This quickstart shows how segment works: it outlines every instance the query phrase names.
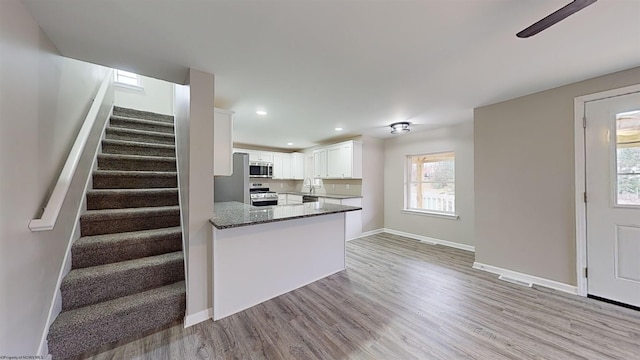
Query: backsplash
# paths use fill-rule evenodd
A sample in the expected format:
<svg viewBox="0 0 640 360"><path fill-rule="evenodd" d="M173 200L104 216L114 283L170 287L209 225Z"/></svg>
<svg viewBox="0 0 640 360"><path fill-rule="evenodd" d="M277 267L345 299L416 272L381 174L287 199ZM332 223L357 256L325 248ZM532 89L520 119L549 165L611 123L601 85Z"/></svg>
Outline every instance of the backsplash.
<svg viewBox="0 0 640 360"><path fill-rule="evenodd" d="M341 179L322 179L321 182L321 187L315 189L315 193L325 195L325 194L342 195L349 195L360 196L362 187L362 180L356 179L343 180ZM308 184L303 187L303 183L301 180L297 185L296 191L309 192Z"/></svg>
<svg viewBox="0 0 640 360"><path fill-rule="evenodd" d="M361 196L362 180L350 179L346 180L338 179L323 179L321 182L321 187L315 189L315 193L323 195L329 194L340 195L348 195ZM250 183L260 183L270 188L270 190L277 192L309 192L308 183L305 187L302 180L289 180L267 179L250 179Z"/></svg>

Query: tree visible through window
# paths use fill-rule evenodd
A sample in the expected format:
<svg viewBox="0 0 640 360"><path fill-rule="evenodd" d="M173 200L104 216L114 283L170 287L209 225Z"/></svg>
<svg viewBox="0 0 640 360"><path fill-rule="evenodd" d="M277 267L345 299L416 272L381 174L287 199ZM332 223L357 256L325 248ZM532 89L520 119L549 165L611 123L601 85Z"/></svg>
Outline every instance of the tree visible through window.
<svg viewBox="0 0 640 360"><path fill-rule="evenodd" d="M618 114L616 124L617 189L617 204L624 205L640 205L640 110L628 113Z"/></svg>
<svg viewBox="0 0 640 360"><path fill-rule="evenodd" d="M405 208L409 210L420 210L451 214L455 214L455 155L452 151L445 153L413 155L407 157L407 183Z"/></svg>

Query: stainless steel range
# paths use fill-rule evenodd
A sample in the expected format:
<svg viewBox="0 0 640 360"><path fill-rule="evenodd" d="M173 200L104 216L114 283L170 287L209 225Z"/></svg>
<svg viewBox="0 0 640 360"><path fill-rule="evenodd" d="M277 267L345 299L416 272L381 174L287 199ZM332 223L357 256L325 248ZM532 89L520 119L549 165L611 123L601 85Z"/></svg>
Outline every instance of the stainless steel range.
<svg viewBox="0 0 640 360"><path fill-rule="evenodd" d="M252 183L249 189L251 205L256 206L272 206L278 204L278 195L275 191L270 191L269 187L265 186L260 183Z"/></svg>

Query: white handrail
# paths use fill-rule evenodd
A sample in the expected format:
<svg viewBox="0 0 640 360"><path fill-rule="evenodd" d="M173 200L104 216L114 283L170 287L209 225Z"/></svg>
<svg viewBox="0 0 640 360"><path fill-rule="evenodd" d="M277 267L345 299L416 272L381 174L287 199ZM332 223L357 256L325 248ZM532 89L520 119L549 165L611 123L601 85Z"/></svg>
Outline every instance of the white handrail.
<svg viewBox="0 0 640 360"><path fill-rule="evenodd" d="M44 231L53 229L66 196L88 138L104 99L110 82L113 76L112 70L109 70L92 102L92 104L61 172L53 191L48 201L41 218L29 221L29 227L31 231Z"/></svg>

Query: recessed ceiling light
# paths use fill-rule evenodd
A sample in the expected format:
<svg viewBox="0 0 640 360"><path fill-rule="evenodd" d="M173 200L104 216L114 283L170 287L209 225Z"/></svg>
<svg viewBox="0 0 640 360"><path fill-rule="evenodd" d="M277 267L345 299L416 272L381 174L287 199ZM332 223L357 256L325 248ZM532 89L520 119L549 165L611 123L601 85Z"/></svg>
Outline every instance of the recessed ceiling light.
<svg viewBox="0 0 640 360"><path fill-rule="evenodd" d="M344 129L340 127L336 127L335 130L336 131L341 131Z"/></svg>
<svg viewBox="0 0 640 360"><path fill-rule="evenodd" d="M287 143L288 147L289 146L295 145L291 142Z"/></svg>
<svg viewBox="0 0 640 360"><path fill-rule="evenodd" d="M260 110L256 111L257 116L258 115L262 115L261 116L267 115L267 112L263 110Z"/></svg>

